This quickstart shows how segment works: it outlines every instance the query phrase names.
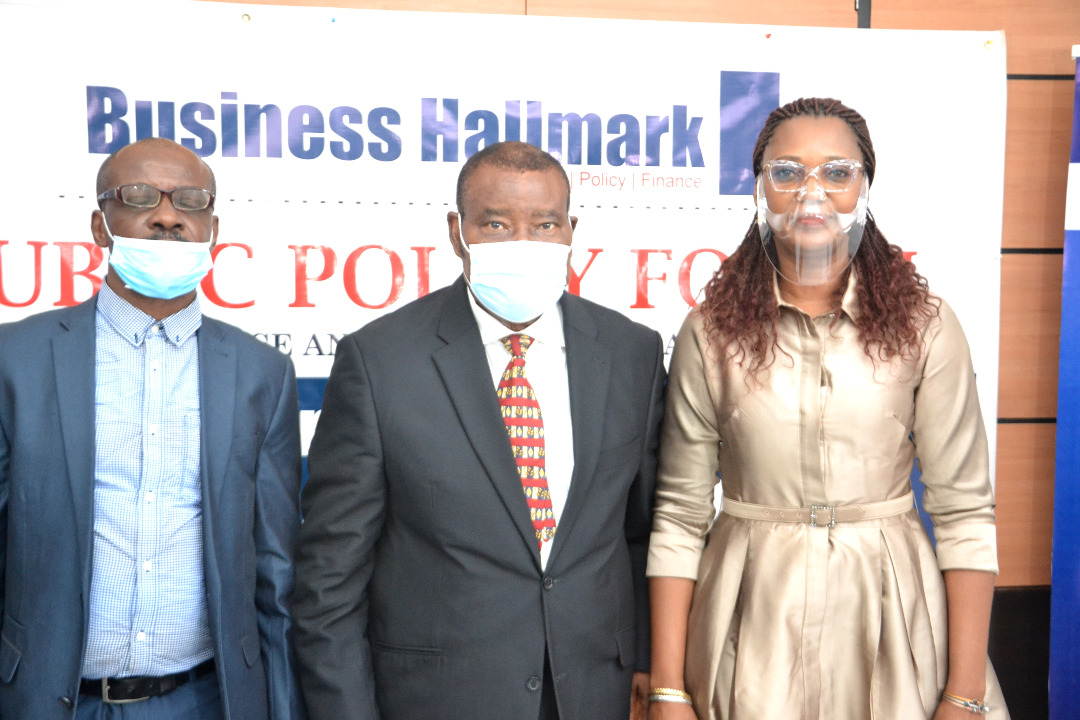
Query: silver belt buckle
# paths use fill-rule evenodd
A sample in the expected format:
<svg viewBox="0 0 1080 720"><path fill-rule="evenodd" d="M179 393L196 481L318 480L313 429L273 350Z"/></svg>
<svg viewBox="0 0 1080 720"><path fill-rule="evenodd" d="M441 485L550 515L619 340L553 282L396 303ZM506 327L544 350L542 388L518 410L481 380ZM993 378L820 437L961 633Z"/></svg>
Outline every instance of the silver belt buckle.
<svg viewBox="0 0 1080 720"><path fill-rule="evenodd" d="M127 704L145 701L145 700L149 699L149 696L139 698L119 699L111 699L109 696L109 686L108 682L109 678L106 677L101 679L102 687L102 702L110 704Z"/></svg>
<svg viewBox="0 0 1080 720"><path fill-rule="evenodd" d="M835 528L836 522L836 506L812 505L810 509L810 527L820 527L824 526L830 528ZM821 511L829 511L829 521L826 526L823 522L819 523L817 515Z"/></svg>

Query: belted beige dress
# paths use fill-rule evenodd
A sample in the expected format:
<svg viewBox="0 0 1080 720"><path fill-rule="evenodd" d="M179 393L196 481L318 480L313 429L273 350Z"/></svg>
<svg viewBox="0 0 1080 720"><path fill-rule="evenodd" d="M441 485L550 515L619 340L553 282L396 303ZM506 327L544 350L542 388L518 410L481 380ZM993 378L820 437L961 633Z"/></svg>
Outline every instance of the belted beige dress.
<svg viewBox="0 0 1080 720"><path fill-rule="evenodd" d="M689 621L685 679L700 720L828 719L850 720L931 718L947 679L947 614L942 570L958 568L997 572L996 540L986 438L966 339L950 307L942 301L939 315L922 330L924 350L917 360L875 363L863 350L852 320L859 311L853 278L838 313L814 318L781 301L779 339L782 351L758 387L737 367L724 370L705 336L700 312L691 311L678 336L671 361L648 575L696 579ZM856 505L900 498L911 491L910 474L916 456L927 488L923 503L935 523L936 555L915 508L883 519L838 522L833 528L800 522L744 519L720 512L715 521L714 492L719 472L724 497L777 508ZM993 719L1008 717L996 677L988 662L986 699ZM831 510L817 511L827 524Z"/></svg>

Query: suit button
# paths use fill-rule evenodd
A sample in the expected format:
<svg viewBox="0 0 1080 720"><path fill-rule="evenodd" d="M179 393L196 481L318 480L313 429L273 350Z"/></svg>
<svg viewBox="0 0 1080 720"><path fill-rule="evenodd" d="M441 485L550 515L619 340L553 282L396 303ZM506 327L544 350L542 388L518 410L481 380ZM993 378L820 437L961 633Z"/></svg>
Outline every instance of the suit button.
<svg viewBox="0 0 1080 720"><path fill-rule="evenodd" d="M551 590L555 584L555 580L549 576L544 578L543 582L543 586L545 590Z"/></svg>
<svg viewBox="0 0 1080 720"><path fill-rule="evenodd" d="M62 705L69 709L70 709L74 706L74 702L70 697L62 696L57 699Z"/></svg>
<svg viewBox="0 0 1080 720"><path fill-rule="evenodd" d="M535 692L541 689L542 683L540 678L536 676L532 676L527 680L526 686L529 691Z"/></svg>

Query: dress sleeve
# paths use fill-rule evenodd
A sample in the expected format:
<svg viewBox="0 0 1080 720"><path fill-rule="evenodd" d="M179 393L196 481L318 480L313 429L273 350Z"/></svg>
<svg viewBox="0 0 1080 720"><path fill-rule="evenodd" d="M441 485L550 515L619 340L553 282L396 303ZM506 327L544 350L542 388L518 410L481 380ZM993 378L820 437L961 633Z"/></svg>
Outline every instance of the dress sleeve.
<svg viewBox="0 0 1080 720"><path fill-rule="evenodd" d="M925 488L924 506L934 521L938 565L942 570L963 569L998 572L993 490L990 482L987 438L980 409L969 348L962 329L951 308L942 300L939 317L926 334L923 375L915 394L915 414L913 438Z"/></svg>
<svg viewBox="0 0 1080 720"><path fill-rule="evenodd" d="M715 514L713 491L718 480L720 437L716 408L710 393L705 363L707 357L711 357L700 314L693 310L684 323L677 337L671 360L661 441L656 500L647 569L647 576L681 577L696 580L700 556Z"/></svg>

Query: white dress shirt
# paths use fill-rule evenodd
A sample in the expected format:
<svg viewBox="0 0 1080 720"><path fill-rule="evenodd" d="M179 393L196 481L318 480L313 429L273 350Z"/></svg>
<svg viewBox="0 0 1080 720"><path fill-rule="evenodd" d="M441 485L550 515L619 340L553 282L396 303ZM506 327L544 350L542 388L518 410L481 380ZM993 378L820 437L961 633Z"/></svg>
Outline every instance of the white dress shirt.
<svg viewBox="0 0 1080 720"><path fill-rule="evenodd" d="M106 283L99 292L96 316L94 534L87 642L81 675L90 678L142 675L158 676L184 671L213 656L204 579L201 492L201 419L197 333L202 318L198 297L186 308L159 322L118 297Z"/></svg>
<svg viewBox="0 0 1080 720"><path fill-rule="evenodd" d="M556 304L525 329L516 332L533 337L533 343L525 355L525 375L534 389L544 422L546 469L547 478L558 535L561 516L570 486L574 465L573 431L571 417L565 342L561 309ZM470 306L475 317L488 361L493 386L496 390L511 356L501 339L515 333L484 309L470 292ZM541 568L545 568L553 540L543 543L540 550ZM527 512L523 494L522 511Z"/></svg>

